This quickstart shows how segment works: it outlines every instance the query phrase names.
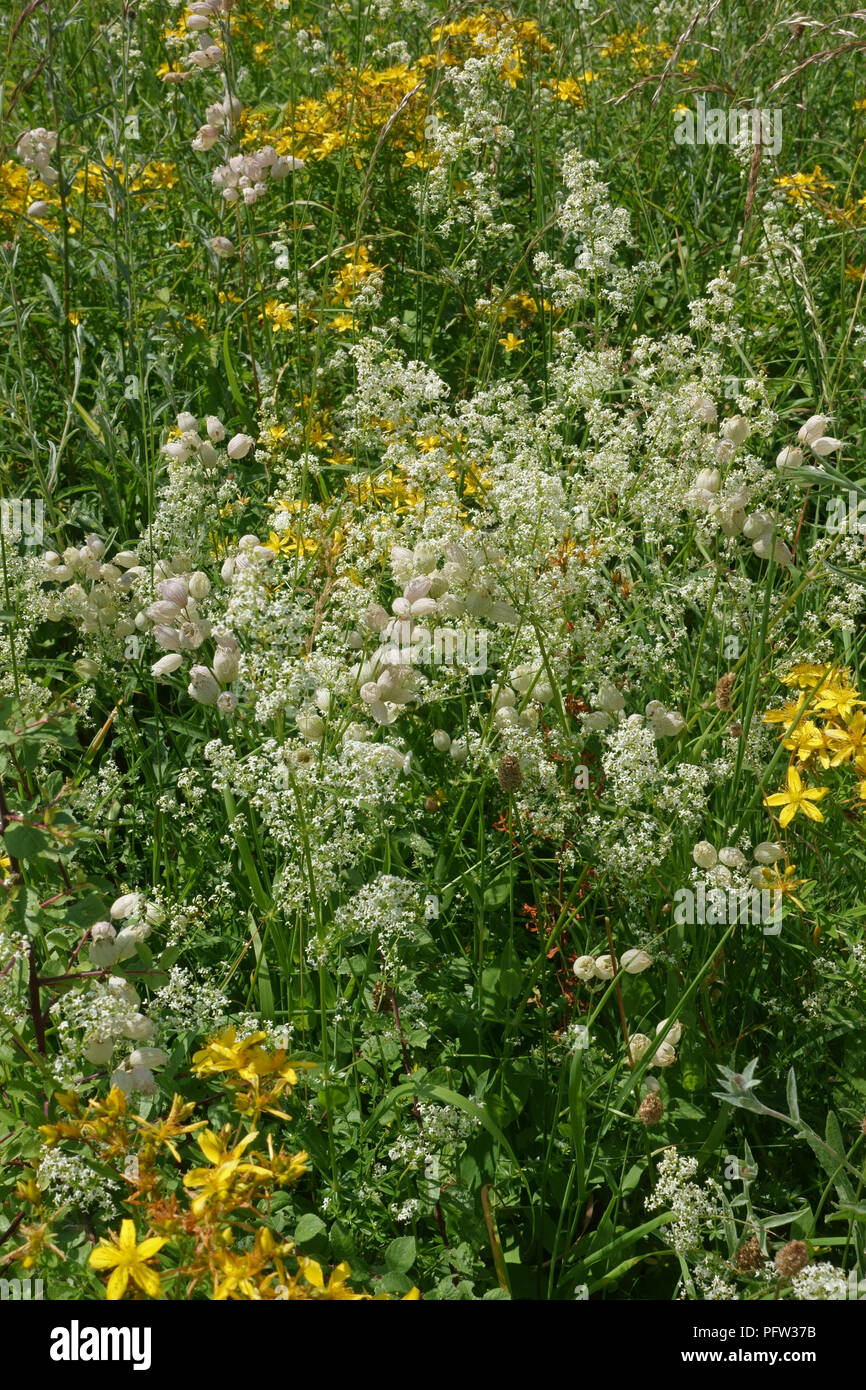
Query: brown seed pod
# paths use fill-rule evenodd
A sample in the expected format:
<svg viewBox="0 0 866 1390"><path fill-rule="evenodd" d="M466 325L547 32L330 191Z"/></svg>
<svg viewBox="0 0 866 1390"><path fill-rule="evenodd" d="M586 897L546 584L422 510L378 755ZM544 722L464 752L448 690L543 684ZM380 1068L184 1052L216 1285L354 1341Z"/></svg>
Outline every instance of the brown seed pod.
<svg viewBox="0 0 866 1390"><path fill-rule="evenodd" d="M734 1260L734 1265L739 1272L750 1273L758 1271L762 1266L765 1258L761 1250L758 1238L754 1236L738 1248Z"/></svg>
<svg viewBox="0 0 866 1390"><path fill-rule="evenodd" d="M382 1010L386 1002L386 987L382 981L378 981L373 985L372 996L372 1006L374 1011L378 1012Z"/></svg>
<svg viewBox="0 0 866 1390"><path fill-rule="evenodd" d="M523 778L521 767L518 758L507 753L502 758L499 765L497 777L499 787L503 792L510 793L517 791L521 786Z"/></svg>
<svg viewBox="0 0 866 1390"><path fill-rule="evenodd" d="M660 1096L656 1093L650 1093L644 1097L639 1106L637 1116L646 1127L659 1123L664 1115L664 1106Z"/></svg>
<svg viewBox="0 0 866 1390"><path fill-rule="evenodd" d="M718 681L715 688L715 700L718 710L729 713L733 708L731 694L736 677L734 672L729 672L721 677Z"/></svg>
<svg viewBox="0 0 866 1390"><path fill-rule="evenodd" d="M806 1244L801 1241L790 1241L776 1253L775 1262L779 1274L785 1277L792 1277L801 1271L808 1262L809 1256Z"/></svg>
<svg viewBox="0 0 866 1390"><path fill-rule="evenodd" d="M424 798L423 805L424 809L427 814L435 814L439 809L440 804L438 800L435 796L428 796Z"/></svg>

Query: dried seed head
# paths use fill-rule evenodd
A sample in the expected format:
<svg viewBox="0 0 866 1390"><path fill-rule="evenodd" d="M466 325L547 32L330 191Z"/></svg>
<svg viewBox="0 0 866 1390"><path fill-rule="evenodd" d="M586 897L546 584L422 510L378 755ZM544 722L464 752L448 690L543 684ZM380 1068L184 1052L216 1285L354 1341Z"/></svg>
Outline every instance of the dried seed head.
<svg viewBox="0 0 866 1390"><path fill-rule="evenodd" d="M641 1122L646 1126L654 1125L660 1122L664 1115L664 1106L660 1096L656 1093L649 1093L641 1102L637 1114Z"/></svg>
<svg viewBox="0 0 866 1390"><path fill-rule="evenodd" d="M378 981L373 985L372 996L372 1006L374 1011L378 1012L382 1010L386 1001L386 987L382 981Z"/></svg>
<svg viewBox="0 0 866 1390"><path fill-rule="evenodd" d="M752 1273L757 1271L763 1266L764 1256L761 1250L758 1238L754 1236L738 1249L734 1258L734 1264L737 1270L746 1273Z"/></svg>
<svg viewBox="0 0 866 1390"><path fill-rule="evenodd" d="M735 739L739 739L743 733L743 728L742 724L736 721L732 721L728 727L728 732L729 736Z"/></svg>
<svg viewBox="0 0 866 1390"><path fill-rule="evenodd" d="M498 770L498 785L503 792L510 793L517 791L521 786L523 778L521 767L518 758L508 753L501 758Z"/></svg>
<svg viewBox="0 0 866 1390"><path fill-rule="evenodd" d="M792 1277L801 1271L808 1262L809 1256L806 1244L801 1241L790 1241L779 1250L775 1257L775 1263L779 1274L785 1277Z"/></svg>
<svg viewBox="0 0 866 1390"><path fill-rule="evenodd" d="M729 672L721 677L718 681L715 688L715 699L717 706L720 711L728 712L732 710L731 692L736 678L735 673Z"/></svg>
<svg viewBox="0 0 866 1390"><path fill-rule="evenodd" d="M423 806L426 813L430 814L434 814L439 810L440 802L435 796L429 796L424 798Z"/></svg>
<svg viewBox="0 0 866 1390"><path fill-rule="evenodd" d="M860 1128L862 1133L866 1136L866 1117L865 1115L861 1123Z"/></svg>

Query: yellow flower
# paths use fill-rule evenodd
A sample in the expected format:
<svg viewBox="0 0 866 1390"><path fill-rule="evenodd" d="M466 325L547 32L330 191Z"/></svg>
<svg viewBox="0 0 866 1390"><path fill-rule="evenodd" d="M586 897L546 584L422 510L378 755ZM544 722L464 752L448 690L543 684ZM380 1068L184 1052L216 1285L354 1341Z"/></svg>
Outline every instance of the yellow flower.
<svg viewBox="0 0 866 1390"><path fill-rule="evenodd" d="M829 791L828 787L805 788L797 770L792 765L787 772L787 789L774 794L764 799L764 805L768 807L783 807L779 819L781 827L785 828L794 818L798 810L802 810L808 818L817 822L823 821L824 817L813 803L822 799Z"/></svg>
<svg viewBox="0 0 866 1390"><path fill-rule="evenodd" d="M785 189L789 200L799 204L807 202L811 198L834 191L834 186L823 174L820 167L816 165L811 174L799 172L781 177L774 180L775 185Z"/></svg>
<svg viewBox="0 0 866 1390"><path fill-rule="evenodd" d="M19 1201L26 1201L36 1205L40 1204L42 1197L42 1192L34 1178L30 1178L25 1181L19 1181L15 1186L15 1194Z"/></svg>
<svg viewBox="0 0 866 1390"><path fill-rule="evenodd" d="M830 764L830 758L826 748L825 733L813 720L802 720L792 733L782 740L783 746L790 751L794 751L799 761L805 763L815 754L822 767L827 768Z"/></svg>
<svg viewBox="0 0 866 1390"><path fill-rule="evenodd" d="M830 673L832 668L826 665L820 665L812 663L800 663L789 670L781 679L785 685L795 685L800 689L808 689L820 684Z"/></svg>
<svg viewBox="0 0 866 1390"><path fill-rule="evenodd" d="M796 702L788 701L779 709L769 710L763 716L763 722L768 724L779 723L790 725L794 723L805 706L806 702L803 697Z"/></svg>
<svg viewBox="0 0 866 1390"><path fill-rule="evenodd" d="M134 192L143 187L147 188L152 187L170 189L174 188L179 182L179 178L176 168L173 164L161 161L154 161L145 165L135 186Z"/></svg>
<svg viewBox="0 0 866 1390"><path fill-rule="evenodd" d="M814 704L824 717L833 716L843 721L847 721L852 714L856 705L860 705L864 703L859 697L859 691L852 687L842 684L826 684L816 691L814 698Z"/></svg>
<svg viewBox="0 0 866 1390"><path fill-rule="evenodd" d="M195 1108L192 1102L184 1103L179 1095L175 1094L168 1115L154 1123L150 1123L140 1116L135 1117L143 1134L150 1145L157 1149L163 1145L169 1150L177 1162L180 1162L180 1155L174 1142L176 1138L206 1126L207 1121L201 1121L190 1124L184 1124Z"/></svg>
<svg viewBox="0 0 866 1390"><path fill-rule="evenodd" d="M826 739L831 743L838 745L831 760L832 765L836 766L850 758L859 761L866 752L866 716L862 710L858 710L845 728L828 728L825 732Z"/></svg>
<svg viewBox="0 0 866 1390"><path fill-rule="evenodd" d="M160 1275L147 1264L166 1243L166 1239L158 1237L149 1237L138 1245L133 1221L125 1218L122 1222L119 1236L112 1235L110 1241L101 1240L99 1246L92 1251L89 1258L90 1265L97 1270L113 1270L107 1285L106 1296L109 1301L120 1300L126 1291L130 1277L145 1294L153 1298L160 1297Z"/></svg>
<svg viewBox="0 0 866 1390"><path fill-rule="evenodd" d="M553 79L545 84L551 91L557 100L581 107L585 104L584 85L596 79L600 75L591 71L586 71L581 79L570 77L563 79Z"/></svg>
<svg viewBox="0 0 866 1390"><path fill-rule="evenodd" d="M772 870L765 867L762 872L767 889L773 892L788 896L791 902L805 912L805 906L795 894L794 890L812 881L810 880L796 880L794 876L796 869L796 865L788 865L782 873L775 865Z"/></svg>
<svg viewBox="0 0 866 1390"><path fill-rule="evenodd" d="M522 346L524 340L517 337L513 332L509 332L506 336L498 340L499 344L502 345L506 353L510 353Z"/></svg>
<svg viewBox="0 0 866 1390"><path fill-rule="evenodd" d="M9 1254L9 1262L20 1262L25 1269L35 1268L44 1260L45 1252L50 1251L55 1254L62 1260L66 1258L62 1251L49 1240L50 1230L50 1222L21 1225L20 1234L25 1238L24 1243Z"/></svg>
<svg viewBox="0 0 866 1390"><path fill-rule="evenodd" d="M351 1269L348 1263L343 1260L331 1273L326 1287L323 1272L317 1261L303 1256L298 1256L298 1263L306 1281L319 1291L321 1297L326 1299L352 1301L369 1299L369 1295L352 1291L347 1282L351 1274Z"/></svg>
<svg viewBox="0 0 866 1390"><path fill-rule="evenodd" d="M294 320L294 308L290 303L278 301L275 297L266 301L264 310L265 316L272 325L274 333L291 331Z"/></svg>
<svg viewBox="0 0 866 1390"><path fill-rule="evenodd" d="M241 1161L243 1152L257 1136L257 1130L247 1135L232 1149L226 1148L223 1136L208 1131L198 1137L198 1145L211 1167L191 1169L184 1177L184 1187L201 1190L191 1203L191 1212L199 1217L211 1202L222 1205L231 1194L237 1179L244 1177L271 1177L267 1170Z"/></svg>
<svg viewBox="0 0 866 1390"><path fill-rule="evenodd" d="M236 1041L236 1029L231 1027L217 1037L210 1040L206 1047L193 1055L193 1071L200 1078L224 1072L235 1072L249 1082L256 1077L278 1075L294 1086L297 1082L297 1076L293 1064L289 1063L284 1049L278 1049L273 1053L266 1053L258 1044L268 1036L265 1032L253 1033L240 1041Z"/></svg>

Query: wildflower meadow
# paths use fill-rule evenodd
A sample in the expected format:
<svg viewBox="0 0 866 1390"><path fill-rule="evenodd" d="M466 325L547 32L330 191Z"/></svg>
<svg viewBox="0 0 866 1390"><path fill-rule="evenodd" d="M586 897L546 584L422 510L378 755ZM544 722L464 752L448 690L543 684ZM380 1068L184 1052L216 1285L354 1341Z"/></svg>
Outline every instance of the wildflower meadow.
<svg viewBox="0 0 866 1390"><path fill-rule="evenodd" d="M0 238L0 1297L35 1302L132 1304L335 1300L688 1303L758 1303L779 1322L787 1304L866 1299L866 479L858 451L866 409L866 15L837 5L725 0L548 0L505 7L437 0L11 0L1 11ZM72 1329L52 1358L86 1359L79 1313Z"/></svg>

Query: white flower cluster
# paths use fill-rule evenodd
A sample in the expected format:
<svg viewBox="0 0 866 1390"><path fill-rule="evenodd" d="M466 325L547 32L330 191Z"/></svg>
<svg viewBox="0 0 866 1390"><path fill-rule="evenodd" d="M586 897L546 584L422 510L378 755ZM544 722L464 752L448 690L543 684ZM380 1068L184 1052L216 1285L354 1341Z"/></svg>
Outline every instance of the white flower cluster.
<svg viewBox="0 0 866 1390"><path fill-rule="evenodd" d="M41 1190L48 1193L57 1208L69 1208L85 1211L105 1221L111 1221L117 1210L117 1201L113 1194L119 1190L120 1184L105 1176L104 1171L98 1171L80 1155L65 1152L58 1147L43 1149L36 1171L36 1181Z"/></svg>
<svg viewBox="0 0 866 1390"><path fill-rule="evenodd" d="M212 183L222 191L222 197L226 203L232 204L241 199L246 206L253 206L267 191L269 181L279 181L286 178L292 171L303 169L303 161L290 156L279 156L273 146L265 146L250 155L235 154L224 164L217 167L212 174Z"/></svg>
<svg viewBox="0 0 866 1390"><path fill-rule="evenodd" d="M162 1065L166 1059L163 1053L146 1045L155 1035L155 1025L141 1010L141 999L133 985L118 974L103 981L92 981L87 987L74 990L63 998L59 1019L59 1028L66 1053L77 1053L94 1066L105 1067L112 1061L117 1043L123 1039L145 1045L143 1049L135 1048L112 1074L111 1084L121 1086L127 1093L133 1089L153 1094L155 1086L152 1070L155 1065Z"/></svg>
<svg viewBox="0 0 866 1390"><path fill-rule="evenodd" d="M615 260L619 249L632 244L629 216L625 209L611 206L607 196L607 187L597 177L599 167L597 161L583 158L578 150L570 150L563 158L562 175L567 191L558 213L557 221L564 238L576 244L573 268L564 268L547 252L538 252L533 262L536 273L557 305L568 309L595 293L619 312L628 309L633 303L640 283L653 269L645 262L631 270L619 264Z"/></svg>
<svg viewBox="0 0 866 1390"><path fill-rule="evenodd" d="M211 30L220 24L223 15L229 15L235 0L193 0L186 12L185 27L188 35L197 40L197 47L185 54L184 61L189 70L187 74L173 69L163 74L162 80L171 86L185 80L196 71L204 71L221 66L224 59L224 52Z"/></svg>
<svg viewBox="0 0 866 1390"><path fill-rule="evenodd" d="M441 1164L447 1153L463 1146L474 1134L480 1126L480 1120L452 1106L419 1102L417 1109L417 1128L398 1139L387 1152L392 1162L403 1167L428 1167L431 1159L438 1158Z"/></svg>
<svg viewBox="0 0 866 1390"><path fill-rule="evenodd" d="M653 1067L665 1068L673 1065L677 1059L676 1049L681 1038L683 1026L679 1019L672 1024L665 1018L657 1026L654 1040L641 1033L630 1034L628 1049L632 1062L637 1063L648 1052L652 1053L649 1065Z"/></svg>
<svg viewBox="0 0 866 1390"><path fill-rule="evenodd" d="M589 955L580 955L573 965L573 972L577 978L587 983L593 980L611 981L616 974L611 954L602 954L595 958ZM629 975L641 973L652 965L652 959L646 951L638 948L630 948L623 952L617 962L620 969Z"/></svg>
<svg viewBox="0 0 866 1390"><path fill-rule="evenodd" d="M746 854L735 846L724 846L717 850L710 842L703 840L694 845L692 855L697 869L705 871L705 881L711 890L742 890L750 887L763 890L770 890L776 881L769 872L773 865L786 857L784 847L778 842L760 842L751 852L751 866Z"/></svg>
<svg viewBox="0 0 866 1390"><path fill-rule="evenodd" d="M848 1285L845 1273L828 1262L809 1263L792 1279L792 1291L796 1299L804 1301L835 1301L847 1299L848 1294Z"/></svg>
<svg viewBox="0 0 866 1390"><path fill-rule="evenodd" d="M110 1084L120 1086L127 1094L134 1090L146 1094L155 1093L154 1068L164 1065L167 1057L161 1049L149 1045L156 1035L155 1023L142 1012L140 996L131 981L116 973L99 980L91 979L64 995L58 1006L58 1027L65 1053L70 1057L81 1057L92 1066L105 1067L112 1063L118 1042L125 1039L137 1044L115 1069ZM138 945L146 940L154 927L165 922L165 912L157 900L146 901L141 893L134 892L123 895L112 904L108 920L98 922L90 930L85 947L91 964L97 971L111 971L136 954Z"/></svg>
<svg viewBox="0 0 866 1390"><path fill-rule="evenodd" d="M337 910L328 940L338 941L348 934L359 931L376 938L386 978L395 980L404 961L406 946L416 943L423 923L424 905L417 885L411 881L383 873L361 889L345 904Z"/></svg>
<svg viewBox="0 0 866 1390"><path fill-rule="evenodd" d="M206 109L206 124L200 127L192 142L192 148L197 152L206 152L222 137L230 138L242 113L242 104L238 98L230 94L219 101L210 104Z"/></svg>
<svg viewBox="0 0 866 1390"><path fill-rule="evenodd" d="M45 606L45 616L52 621L69 621L83 633L123 639L137 632L135 618L130 608L130 596L135 584L146 575L135 550L117 550L109 562L105 560L105 543L96 535L89 535L82 547L67 547L62 554L49 550L40 558L39 573L44 582L62 586L57 594L49 598Z"/></svg>
<svg viewBox="0 0 866 1390"><path fill-rule="evenodd" d="M58 132L39 127L27 131L19 138L17 152L24 166L33 171L42 182L51 188L59 182L59 172L50 164L57 147L58 139Z"/></svg>
<svg viewBox="0 0 866 1390"><path fill-rule="evenodd" d="M509 49L500 47L494 38L478 46L489 50L441 70L441 77L455 108L451 120L439 109L431 111L425 124L425 159L415 193L416 204L424 217L438 217L437 232L448 236L455 226L472 227L474 244L482 246L507 236L514 228L504 215L502 199L496 184L496 160L490 161L490 150L500 152L515 140L515 132L503 120L499 71ZM467 166L467 175L455 190L451 171L457 161Z"/></svg>
<svg viewBox="0 0 866 1390"><path fill-rule="evenodd" d="M646 1206L649 1211L669 1210L673 1218L667 1229L674 1249L680 1255L691 1254L700 1247L702 1231L707 1223L713 1223L723 1214L722 1189L715 1180L707 1178L702 1186L693 1180L699 1166L696 1159L679 1153L674 1146L666 1148L659 1162L657 1182L653 1192L646 1200Z"/></svg>
<svg viewBox="0 0 866 1390"><path fill-rule="evenodd" d="M231 716L237 708L238 698L234 692L220 687L229 687L239 675L239 647L233 632L224 628L217 628L199 616L197 601L206 598L210 592L210 581L203 571L188 575L177 574L160 582L158 586L159 599L145 610L145 616L154 624L151 630L155 643L169 653L153 664L151 672L154 677L161 678L173 673L182 666L185 654L199 649L205 640L212 637L216 644L210 666L194 663L189 670L188 695L199 704L216 706L221 714Z"/></svg>
<svg viewBox="0 0 866 1390"><path fill-rule="evenodd" d="M196 980L190 970L177 965L170 968L168 982L155 992L150 1002L150 1016L159 1020L160 1026L169 1027L176 1031L202 1035L214 1029L229 1016L229 999L218 986L206 980Z"/></svg>

